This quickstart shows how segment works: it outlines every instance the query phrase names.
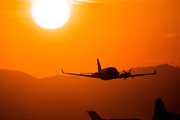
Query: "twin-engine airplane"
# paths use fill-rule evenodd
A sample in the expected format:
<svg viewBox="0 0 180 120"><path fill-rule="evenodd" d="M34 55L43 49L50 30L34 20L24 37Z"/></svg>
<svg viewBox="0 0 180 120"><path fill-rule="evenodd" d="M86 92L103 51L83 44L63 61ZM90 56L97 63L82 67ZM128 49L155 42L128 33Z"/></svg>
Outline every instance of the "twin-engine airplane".
<svg viewBox="0 0 180 120"><path fill-rule="evenodd" d="M61 68L62 73L65 74L74 75L88 77L94 78L98 78L102 80L108 80L120 78L124 78L124 80L129 77L133 77L132 78L139 76L152 75L156 74L156 70L154 70L154 73L139 74L131 75L131 73L130 73L132 69L132 68L128 71L130 72L127 72L123 70L121 70L125 73L120 74L115 67L110 67L102 69L101 70L101 66L99 60L100 59L97 59L98 71L99 72L84 74L69 73L65 73Z"/></svg>

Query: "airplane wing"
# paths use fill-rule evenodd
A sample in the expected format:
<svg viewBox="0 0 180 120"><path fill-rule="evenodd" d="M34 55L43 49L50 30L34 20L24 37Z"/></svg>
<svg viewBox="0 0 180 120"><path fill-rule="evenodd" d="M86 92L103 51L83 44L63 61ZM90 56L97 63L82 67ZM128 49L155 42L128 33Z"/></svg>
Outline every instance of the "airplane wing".
<svg viewBox="0 0 180 120"><path fill-rule="evenodd" d="M154 70L154 73L152 73L140 74L131 75L130 77L134 77L141 76L152 75L156 74L156 70Z"/></svg>
<svg viewBox="0 0 180 120"><path fill-rule="evenodd" d="M118 77L116 78L124 78L125 79L129 77L135 78L133 77L141 76L152 75L156 74L156 70L154 70L154 73L139 74L131 75L132 74L126 75L122 75L122 74Z"/></svg>
<svg viewBox="0 0 180 120"><path fill-rule="evenodd" d="M95 78L99 78L91 75L80 74L72 73L65 73L61 68L62 73L65 74L74 75L79 76L90 77Z"/></svg>

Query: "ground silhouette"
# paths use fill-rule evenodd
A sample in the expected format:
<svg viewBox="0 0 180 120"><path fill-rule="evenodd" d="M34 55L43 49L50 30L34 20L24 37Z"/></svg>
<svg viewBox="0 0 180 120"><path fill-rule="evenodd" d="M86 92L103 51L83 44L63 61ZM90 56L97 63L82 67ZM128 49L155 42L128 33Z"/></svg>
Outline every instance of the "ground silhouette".
<svg viewBox="0 0 180 120"><path fill-rule="evenodd" d="M154 115L152 120L180 120L180 114L170 113L172 112L167 112L163 103L162 99L156 99L155 110L154 111Z"/></svg>
<svg viewBox="0 0 180 120"><path fill-rule="evenodd" d="M4 70L0 70L0 97L1 95L0 104L0 120L17 120L21 119L32 120L59 120L57 119L66 120L91 120L86 112L88 110L94 110L105 118L112 118L113 115L119 118L127 118L131 117L135 118L139 118L142 120L152 120L154 112L155 99L162 98L167 110L178 114L180 113L180 94L179 90L180 80L180 68L172 66L165 64L153 67L135 68L132 69L132 74L150 72L156 69L158 74L151 76L143 76L138 78L118 79L110 81L103 81L96 79L87 78L70 76L58 75L47 78L37 79L25 73L20 72L16 71Z"/></svg>

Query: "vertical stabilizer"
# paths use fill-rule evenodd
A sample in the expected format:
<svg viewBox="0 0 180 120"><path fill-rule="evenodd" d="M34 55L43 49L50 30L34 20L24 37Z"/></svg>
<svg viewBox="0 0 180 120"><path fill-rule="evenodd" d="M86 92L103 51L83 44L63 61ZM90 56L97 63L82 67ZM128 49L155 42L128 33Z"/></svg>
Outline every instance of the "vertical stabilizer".
<svg viewBox="0 0 180 120"><path fill-rule="evenodd" d="M100 59L97 59L98 71L99 73L101 70L101 66L99 60Z"/></svg>
<svg viewBox="0 0 180 120"><path fill-rule="evenodd" d="M102 120L102 118L94 111L87 111L92 120Z"/></svg>
<svg viewBox="0 0 180 120"><path fill-rule="evenodd" d="M162 99L156 99L155 109L154 114L154 116L160 116L166 113L166 112Z"/></svg>

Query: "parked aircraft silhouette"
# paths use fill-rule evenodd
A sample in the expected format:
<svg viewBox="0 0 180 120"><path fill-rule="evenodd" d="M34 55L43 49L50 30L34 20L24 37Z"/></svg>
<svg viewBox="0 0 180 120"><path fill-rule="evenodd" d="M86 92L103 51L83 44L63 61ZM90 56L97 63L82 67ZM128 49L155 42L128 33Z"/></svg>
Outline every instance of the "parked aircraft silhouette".
<svg viewBox="0 0 180 120"><path fill-rule="evenodd" d="M133 119L135 118L129 119L117 119L119 118L113 119L103 119L94 111L87 111L92 120L141 120L139 119Z"/></svg>
<svg viewBox="0 0 180 120"><path fill-rule="evenodd" d="M132 78L139 76L152 75L156 74L156 70L154 70L154 73L139 74L131 75L131 72L132 68L127 72L123 70L121 70L125 73L120 74L115 67L110 67L102 69L101 70L101 66L99 60L100 59L97 59L98 71L99 72L91 73L83 74L69 73L65 73L61 68L62 73L65 74L74 75L88 77L94 78L98 78L102 80L108 80L120 78L124 78L124 80L129 77L133 77Z"/></svg>
<svg viewBox="0 0 180 120"><path fill-rule="evenodd" d="M162 99L156 99L155 107L154 116L152 120L180 120L180 114L170 113L171 112L166 112Z"/></svg>

